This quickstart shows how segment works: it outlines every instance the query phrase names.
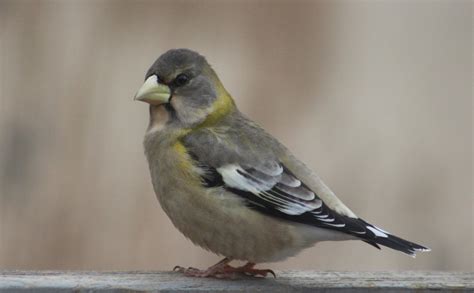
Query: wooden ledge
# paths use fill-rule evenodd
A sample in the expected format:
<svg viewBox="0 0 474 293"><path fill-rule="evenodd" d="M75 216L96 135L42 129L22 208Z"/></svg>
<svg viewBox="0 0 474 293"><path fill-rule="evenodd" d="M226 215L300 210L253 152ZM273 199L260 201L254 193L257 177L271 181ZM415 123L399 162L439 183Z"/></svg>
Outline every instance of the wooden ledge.
<svg viewBox="0 0 474 293"><path fill-rule="evenodd" d="M278 271L276 279L269 277L265 279L245 278L230 280L205 279L184 277L180 273L166 272L90 272L68 271L0 271L0 292L128 292L270 292L412 292L474 292L474 274L469 272L410 271L400 272L327 272L305 271Z"/></svg>

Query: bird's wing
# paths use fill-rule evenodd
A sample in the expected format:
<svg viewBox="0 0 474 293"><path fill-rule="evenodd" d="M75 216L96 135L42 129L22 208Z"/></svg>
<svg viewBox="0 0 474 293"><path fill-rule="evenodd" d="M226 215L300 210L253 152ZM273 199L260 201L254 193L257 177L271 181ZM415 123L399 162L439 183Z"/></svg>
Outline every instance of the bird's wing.
<svg viewBox="0 0 474 293"><path fill-rule="evenodd" d="M309 168L302 162L293 156L290 152L286 150L283 155L280 156L280 160L295 176L299 178L307 184L310 189L317 193L320 198L327 204L329 208L333 210L337 213L351 218L359 218L329 189L326 185L320 178L320 177Z"/></svg>
<svg viewBox="0 0 474 293"><path fill-rule="evenodd" d="M248 207L271 216L285 220L337 231L352 235L378 248L378 243L411 255L417 251L427 249L417 244L399 238L359 218L344 205L315 174L289 153L284 146L263 131L257 135L253 133L247 135L245 129L237 127L224 129L225 134L231 137L219 135L219 130L204 131L199 135L190 136L183 141L192 160L201 170L200 174L203 186L207 188L223 188L243 199ZM260 131L258 128L252 130Z"/></svg>
<svg viewBox="0 0 474 293"><path fill-rule="evenodd" d="M284 165L280 162L271 162L263 166L244 166L237 164L228 164L215 168L203 164L195 154L191 154L197 165L205 171L201 173L202 185L207 188L221 187L234 194L243 198L249 207L265 214L286 220L339 231L359 237L370 232L364 222L358 219L341 215L330 208L319 196L297 177Z"/></svg>

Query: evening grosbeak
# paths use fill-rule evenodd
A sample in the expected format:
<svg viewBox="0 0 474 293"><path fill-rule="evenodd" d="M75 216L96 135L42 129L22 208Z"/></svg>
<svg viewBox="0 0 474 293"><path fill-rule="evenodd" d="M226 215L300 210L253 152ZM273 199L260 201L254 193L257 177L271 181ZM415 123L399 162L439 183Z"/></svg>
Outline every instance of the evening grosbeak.
<svg viewBox="0 0 474 293"><path fill-rule="evenodd" d="M291 154L289 150L254 122L241 113L214 71L202 55L187 49L174 49L168 51L158 58L147 72L144 83L134 98L149 104L150 119L144 142L145 151L155 193L163 209L177 229L194 243L225 258L215 265L205 270L177 267L176 269L190 276L227 278L240 273L255 276L265 276L273 271L254 268L255 263L281 261L320 241L361 240L377 248L381 245L415 256L415 252L430 250L425 247L392 235L360 218L338 199L317 175ZM246 265L234 268L228 264L233 260L247 261Z"/></svg>

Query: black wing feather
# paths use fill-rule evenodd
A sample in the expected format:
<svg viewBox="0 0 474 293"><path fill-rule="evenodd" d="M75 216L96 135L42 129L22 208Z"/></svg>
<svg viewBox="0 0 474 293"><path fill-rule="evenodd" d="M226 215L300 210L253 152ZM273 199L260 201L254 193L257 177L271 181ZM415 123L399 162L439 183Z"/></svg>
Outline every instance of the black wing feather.
<svg viewBox="0 0 474 293"><path fill-rule="evenodd" d="M196 164L205 171L201 178L203 186L209 188L221 187L245 199L248 207L271 216L290 221L337 231L352 235L377 248L380 249L379 244L405 253L414 256L416 251L426 251L430 249L387 233L359 218L353 218L338 214L327 206L303 181L300 186L293 188L301 188L314 193L315 197L313 200L318 200L322 203L315 209L299 214L286 213L280 209L282 203L274 199L281 199L282 202L286 202L296 205L307 205L311 200L306 201L300 197L296 197L287 191L291 186L286 185L282 188L281 184L289 181L292 177L297 179L295 175L284 166L280 164L283 168L282 180L265 193L258 196L251 192L226 185L220 173L214 168L200 163L196 155L190 153L191 157L195 160ZM244 172L238 171L239 174L250 180L256 181L265 179L266 175L253 168L247 168ZM381 238L380 235L387 235ZM378 236L374 231L378 232ZM255 174L259 175L254 177Z"/></svg>

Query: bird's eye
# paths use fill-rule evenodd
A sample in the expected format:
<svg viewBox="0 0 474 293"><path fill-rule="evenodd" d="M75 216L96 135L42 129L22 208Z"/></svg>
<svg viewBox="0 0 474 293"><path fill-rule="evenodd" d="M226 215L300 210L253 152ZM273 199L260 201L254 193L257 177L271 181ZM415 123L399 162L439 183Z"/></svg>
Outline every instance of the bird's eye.
<svg viewBox="0 0 474 293"><path fill-rule="evenodd" d="M174 81L175 85L179 87L179 86L183 86L184 85L189 81L189 77L185 74L179 74L175 79Z"/></svg>

